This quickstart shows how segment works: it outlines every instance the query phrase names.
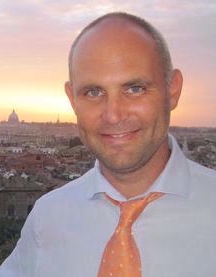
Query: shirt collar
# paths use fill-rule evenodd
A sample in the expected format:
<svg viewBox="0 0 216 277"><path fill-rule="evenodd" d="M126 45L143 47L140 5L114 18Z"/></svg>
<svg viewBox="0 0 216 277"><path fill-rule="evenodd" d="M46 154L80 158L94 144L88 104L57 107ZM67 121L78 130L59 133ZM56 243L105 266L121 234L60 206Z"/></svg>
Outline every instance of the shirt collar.
<svg viewBox="0 0 216 277"><path fill-rule="evenodd" d="M169 135L169 145L171 150L171 154L169 159L164 169L149 189L148 192L163 192L167 194L171 194L178 195L183 197L187 197L189 192L190 172L188 162L186 158L180 149L178 144L175 138L170 134Z"/></svg>
<svg viewBox="0 0 216 277"><path fill-rule="evenodd" d="M162 192L166 194L170 194L185 197L187 197L189 192L189 184L190 176L189 167L186 159L184 155L180 149L176 140L170 133L169 135L169 143L171 151L170 157L164 169L146 193L143 194L136 197L141 197L151 192ZM109 195L114 199L121 201L127 200L124 196L116 190L100 172L99 162L96 160L93 172L92 186L89 186L88 197L92 199L96 199L101 197L105 192Z"/></svg>

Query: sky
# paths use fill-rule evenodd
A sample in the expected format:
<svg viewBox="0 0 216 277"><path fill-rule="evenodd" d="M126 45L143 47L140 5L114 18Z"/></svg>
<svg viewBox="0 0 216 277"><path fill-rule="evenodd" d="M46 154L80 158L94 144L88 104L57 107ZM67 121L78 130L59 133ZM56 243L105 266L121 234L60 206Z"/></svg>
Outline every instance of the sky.
<svg viewBox="0 0 216 277"><path fill-rule="evenodd" d="M76 36L89 22L106 13L116 11L125 11L143 17L155 26L164 36L169 46L174 66L182 71L184 78L184 84L182 94L178 108L172 112L171 125L180 126L197 126L216 127L216 0L121 0L78 0L0 0L0 121L6 120L14 108L20 119L29 122L56 122L58 117L61 122L70 122L76 120L64 91L64 84L68 77L67 59L71 44Z"/></svg>

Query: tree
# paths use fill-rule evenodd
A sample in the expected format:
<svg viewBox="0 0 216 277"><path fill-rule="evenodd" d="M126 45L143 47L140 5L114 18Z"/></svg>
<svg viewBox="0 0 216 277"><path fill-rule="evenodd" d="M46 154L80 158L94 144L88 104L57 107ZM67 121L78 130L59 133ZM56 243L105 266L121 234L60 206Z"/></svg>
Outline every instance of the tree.
<svg viewBox="0 0 216 277"><path fill-rule="evenodd" d="M17 242L20 236L20 232L25 220L25 219L5 218L1 218L0 221L0 264L4 261L7 256L11 253Z"/></svg>

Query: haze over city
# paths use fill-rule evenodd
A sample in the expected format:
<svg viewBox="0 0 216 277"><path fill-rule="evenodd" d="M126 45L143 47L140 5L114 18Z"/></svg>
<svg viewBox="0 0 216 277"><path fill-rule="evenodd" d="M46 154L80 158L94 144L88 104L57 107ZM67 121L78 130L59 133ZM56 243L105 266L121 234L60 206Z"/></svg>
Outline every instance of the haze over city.
<svg viewBox="0 0 216 277"><path fill-rule="evenodd" d="M178 68L183 72L184 80L183 92L178 108L173 112L171 124L181 126L209 126L216 127L216 50L216 2L212 0L201 1L197 0L151 0L142 1L116 0L112 1L106 0L91 1L89 6L89 1L67 0L58 1L54 0L1 0L0 6L0 121L6 120L14 108L20 119L29 122L56 121L59 116L60 121L75 122L76 120L69 103L64 92L64 82L68 79L67 60L69 49L72 42L81 29L94 19L108 12L119 11L129 12L142 17L149 21L159 29L168 43L171 53L174 67Z"/></svg>

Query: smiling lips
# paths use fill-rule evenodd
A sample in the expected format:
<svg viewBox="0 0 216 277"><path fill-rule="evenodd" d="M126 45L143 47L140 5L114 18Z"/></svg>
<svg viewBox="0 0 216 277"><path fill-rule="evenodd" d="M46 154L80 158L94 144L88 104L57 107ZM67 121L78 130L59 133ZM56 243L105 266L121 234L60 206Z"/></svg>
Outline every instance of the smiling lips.
<svg viewBox="0 0 216 277"><path fill-rule="evenodd" d="M108 133L102 133L100 134L102 138L109 140L115 141L117 142L119 141L131 139L139 130L137 129L135 130L129 131L118 133L113 132L112 134L112 132Z"/></svg>

